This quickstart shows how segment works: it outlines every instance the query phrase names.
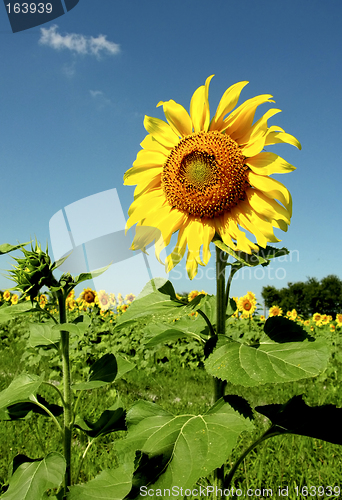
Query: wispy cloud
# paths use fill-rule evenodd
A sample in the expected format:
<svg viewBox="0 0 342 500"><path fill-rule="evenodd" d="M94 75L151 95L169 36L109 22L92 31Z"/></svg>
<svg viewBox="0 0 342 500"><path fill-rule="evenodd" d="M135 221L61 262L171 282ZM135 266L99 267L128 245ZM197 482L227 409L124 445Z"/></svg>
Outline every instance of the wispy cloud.
<svg viewBox="0 0 342 500"><path fill-rule="evenodd" d="M98 105L98 109L101 109L106 106L110 106L112 103L110 99L106 97L105 93L103 91L99 90L89 90L91 97L96 101Z"/></svg>
<svg viewBox="0 0 342 500"><path fill-rule="evenodd" d="M69 33L63 35L58 32L58 25L53 25L49 28L41 28L41 36L39 40L40 44L49 46L57 50L67 49L76 54L91 55L98 57L102 54L115 55L120 52L120 46L117 44L108 40L106 36L101 34L96 37L89 37L81 34Z"/></svg>

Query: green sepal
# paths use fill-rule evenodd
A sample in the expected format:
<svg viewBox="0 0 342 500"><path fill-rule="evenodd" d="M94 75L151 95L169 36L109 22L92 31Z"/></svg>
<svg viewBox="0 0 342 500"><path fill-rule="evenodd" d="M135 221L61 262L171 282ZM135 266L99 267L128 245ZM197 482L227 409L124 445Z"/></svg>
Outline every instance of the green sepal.
<svg viewBox="0 0 342 500"><path fill-rule="evenodd" d="M290 253L288 249L284 247L280 249L267 245L265 249L259 245L257 245L259 248L258 252L253 252L250 254L240 251L235 251L228 246L224 244L222 240L217 236L215 236L212 241L219 248L227 253L235 259L235 262L227 262L227 265L234 267L240 268L244 266L253 267L258 265L267 266L270 262L271 259L286 255Z"/></svg>
<svg viewBox="0 0 342 500"><path fill-rule="evenodd" d="M0 255L6 254L12 251L16 250L25 246L29 244L32 240L30 242L22 243L24 244L15 245L11 245L7 243L1 244L0 247Z"/></svg>

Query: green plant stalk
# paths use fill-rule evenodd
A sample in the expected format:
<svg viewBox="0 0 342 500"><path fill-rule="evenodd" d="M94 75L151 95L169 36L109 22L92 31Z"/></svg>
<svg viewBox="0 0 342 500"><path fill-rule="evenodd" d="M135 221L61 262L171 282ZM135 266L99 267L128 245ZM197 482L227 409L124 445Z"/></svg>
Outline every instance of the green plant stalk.
<svg viewBox="0 0 342 500"><path fill-rule="evenodd" d="M227 307L226 302L225 278L226 256L225 252L216 246L216 335L225 334L226 308ZM218 498L216 491L223 489L224 479L224 465L214 471L214 485L215 489L214 498ZM218 401L224 394L225 382L215 377L214 378L214 402Z"/></svg>
<svg viewBox="0 0 342 500"><path fill-rule="evenodd" d="M66 499L68 488L71 484L71 450L72 428L72 401L71 378L69 351L69 332L65 331L61 331L61 347L62 363L63 379L64 401L64 429L63 442L64 456L66 463L66 469L64 479L64 494L63 499ZM58 292L59 318L60 324L63 324L67 322L66 313L66 298L63 290Z"/></svg>
<svg viewBox="0 0 342 500"><path fill-rule="evenodd" d="M285 434L286 432L281 433L277 430L273 430L273 426L271 426L263 435L254 442L253 442L251 446L246 449L235 463L225 478L223 487L226 489L229 489L232 479L236 471L241 463L252 450L264 441L272 437L277 436L281 434Z"/></svg>

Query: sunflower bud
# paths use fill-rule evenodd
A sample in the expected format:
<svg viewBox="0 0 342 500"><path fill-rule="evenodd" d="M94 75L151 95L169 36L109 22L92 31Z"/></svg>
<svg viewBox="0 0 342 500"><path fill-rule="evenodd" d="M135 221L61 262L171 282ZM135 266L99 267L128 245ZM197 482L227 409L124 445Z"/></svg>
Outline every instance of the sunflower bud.
<svg viewBox="0 0 342 500"><path fill-rule="evenodd" d="M18 265L14 269L10 271L10 279L16 283L15 289L19 290L26 296L30 297L31 301L37 296L40 289L44 286L50 287L58 285L57 281L54 277L52 273L56 266L52 263L48 253L48 247L46 248L46 252L43 252L40 246L36 241L35 249L31 244L31 251L26 250L23 248L20 250L24 253L24 258L14 258Z"/></svg>

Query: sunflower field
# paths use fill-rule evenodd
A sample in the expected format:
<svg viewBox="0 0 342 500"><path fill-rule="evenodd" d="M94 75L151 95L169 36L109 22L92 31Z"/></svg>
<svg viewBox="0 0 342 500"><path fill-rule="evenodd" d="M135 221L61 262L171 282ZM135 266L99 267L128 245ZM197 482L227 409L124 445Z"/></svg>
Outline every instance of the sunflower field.
<svg viewBox="0 0 342 500"><path fill-rule="evenodd" d="M115 328L134 302L135 296L131 293L125 297L85 288L76 299L74 292L69 293L66 300L69 323L81 314L88 318L86 331L81 335L72 335L70 354L74 377L85 380L94 364L104 354L115 353L124 373L109 388L89 391L79 403L80 415L87 413L87 419L97 421L112 400L120 401L126 409L141 399L157 403L175 415L187 412L202 412L212 405L212 382L204 369L205 356L198 341L180 338L162 345L148 346L143 342L145 329L158 322L158 316L145 318L120 330L119 336ZM307 437L284 435L274 439L268 447L259 446L259 450L248 456L237 469L232 487L237 499L241 491L261 491L264 484L273 492L286 491L289 487L293 492L320 483L331 484L335 489L338 482L336 463L342 459L342 453L337 445ZM295 310L284 312L276 305L268 310L268 317L282 317L303 329L314 338L326 338L333 347L330 363L326 371L313 380L294 382L276 386L264 385L262 391L228 383L229 393L244 398L254 406L272 402L280 405L289 399L304 394L307 404L342 405L341 394L336 390L342 373L342 314L335 317L317 313L307 320L302 320ZM48 448L58 447L59 437L51 423L23 403L0 413L2 419L0 476L2 492L6 492L12 460L19 455L37 456L46 454ZM30 317L9 319L1 324L1 388L5 388L19 370L23 369L38 374L45 370L50 384L59 384L58 353L46 345L39 348L34 343L33 312ZM78 458L73 464L80 482L92 481L96 476L99 468L111 467L119 462L115 442L121 441L125 434L123 430L86 439L76 424L73 439ZM238 341L254 344L261 338L266 320L252 291L244 296L233 298L237 308L226 323L227 334ZM39 293L33 300L41 310L43 324L44 313L58 317L58 306L52 294ZM0 294L1 307L10 309L29 300L6 289ZM58 415L55 392L47 386L40 397L42 402L50 401L50 409ZM242 436L230 460L231 467L241 451L247 449L253 439ZM206 295L205 291L192 290L189 294L177 295L178 299L189 304ZM259 435L265 427L265 419L260 418L254 434ZM199 315L197 311L188 313L188 320L195 323ZM201 481L203 488L209 487L211 480L208 476ZM176 325L181 319L173 318L169 322ZM184 496L184 498L199 498L194 496Z"/></svg>

